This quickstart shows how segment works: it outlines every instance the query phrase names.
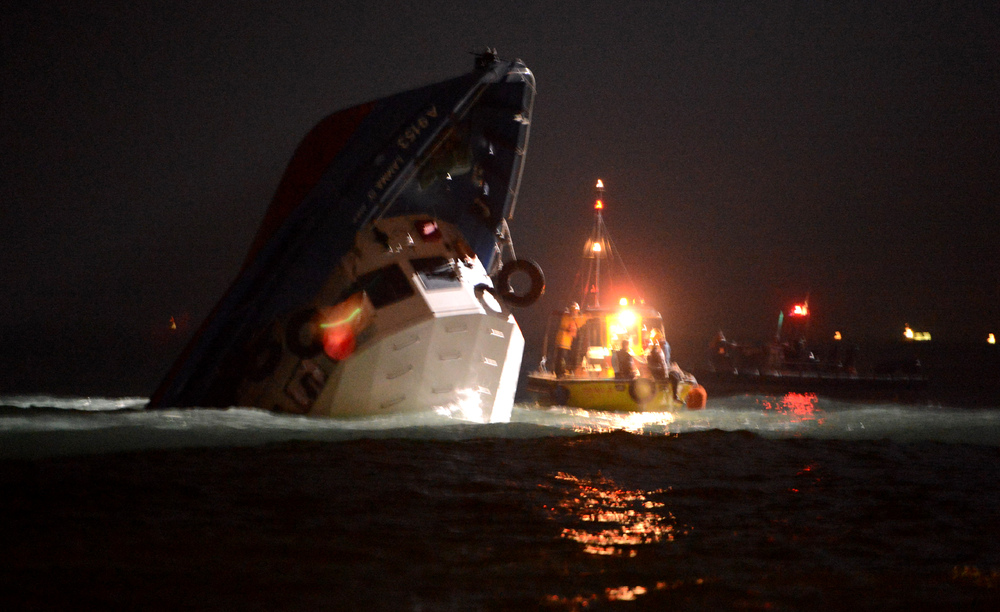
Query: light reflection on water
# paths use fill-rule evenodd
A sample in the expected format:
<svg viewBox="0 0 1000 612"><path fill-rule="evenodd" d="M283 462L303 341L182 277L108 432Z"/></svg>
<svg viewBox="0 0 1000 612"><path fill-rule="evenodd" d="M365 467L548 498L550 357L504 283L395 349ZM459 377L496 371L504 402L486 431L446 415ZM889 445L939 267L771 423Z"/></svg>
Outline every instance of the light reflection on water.
<svg viewBox="0 0 1000 612"><path fill-rule="evenodd" d="M282 594L302 591L301 572L274 572L274 559L288 556L290 543L301 544L310 575L317 559L331 559L316 576L329 590L315 592L327 601L362 599L356 609L477 609L504 596L490 589L502 581L519 588L495 607L527 610L526 599L553 609L602 609L633 600L654 609L782 608L806 610L808 602L861 601L863 609L939 599L942 608L970 608L968 600L1000 591L995 532L1000 411L854 404L795 395L738 397L699 411L670 414L620 414L515 406L511 424L470 425L436 414L340 420L281 415L249 409L150 411L120 407L112 401L96 415L89 399L76 410L9 407L0 411L0 458L196 446L221 447L208 453L139 453L8 465L9 515L29 524L18 550L107 550L109 541L114 554L90 559L101 575L117 575L124 566L142 577L143 594L148 576L203 572L204 533L216 533L236 566L260 568L259 582ZM37 576L74 575L79 558L68 554L56 570ZM268 446L248 452L234 447L290 440L333 442ZM949 439L963 444L904 445L883 440ZM55 505L33 492L62 489L68 492ZM130 551L155 550L144 567ZM399 605L373 605L368 593ZM579 435L622 431L644 434ZM67 512L87 520L66 522Z"/></svg>
<svg viewBox="0 0 1000 612"><path fill-rule="evenodd" d="M673 541L675 537L675 517L662 509L664 504L650 500L648 496L665 493L661 490L649 491L619 489L610 479L583 479L561 472L555 477L576 487L575 495L568 496L560 503L560 508L576 517L583 523L591 523L595 525L576 528L565 528L560 536L581 543L586 554L636 557L636 546Z"/></svg>
<svg viewBox="0 0 1000 612"><path fill-rule="evenodd" d="M572 422L572 429L581 434L604 433L615 431L624 431L632 433L643 433L661 431L672 423L675 417L671 412L628 413L592 411L568 408L564 410L566 415Z"/></svg>
<svg viewBox="0 0 1000 612"><path fill-rule="evenodd" d="M649 498L665 493L663 489L646 491L623 489L607 477L582 478L560 471L553 477L570 487L557 506L548 510L574 517L580 523L562 529L559 537L579 543L583 553L600 557L636 558L640 547L674 542L675 538L687 535L691 528L687 526L678 526L674 515L665 509L665 504ZM650 592L678 588L682 582L658 581L651 585L627 585L605 588L602 593L581 594L565 597L551 594L546 596L545 602L576 609L597 601L632 601Z"/></svg>
<svg viewBox="0 0 1000 612"><path fill-rule="evenodd" d="M821 426L825 420L818 415L824 412L817 407L817 395L813 393L788 393L780 398L765 396L758 400L765 410L769 410L787 416L792 422L815 421Z"/></svg>

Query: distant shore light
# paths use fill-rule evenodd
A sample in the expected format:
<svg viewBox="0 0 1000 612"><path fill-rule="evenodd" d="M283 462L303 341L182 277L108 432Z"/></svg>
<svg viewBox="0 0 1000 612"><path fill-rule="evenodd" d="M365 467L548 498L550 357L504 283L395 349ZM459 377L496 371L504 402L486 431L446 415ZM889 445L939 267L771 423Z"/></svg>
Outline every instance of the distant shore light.
<svg viewBox="0 0 1000 612"><path fill-rule="evenodd" d="M930 332L923 332L915 331L906 324L904 331L904 337L906 340L917 341L931 341L932 339Z"/></svg>

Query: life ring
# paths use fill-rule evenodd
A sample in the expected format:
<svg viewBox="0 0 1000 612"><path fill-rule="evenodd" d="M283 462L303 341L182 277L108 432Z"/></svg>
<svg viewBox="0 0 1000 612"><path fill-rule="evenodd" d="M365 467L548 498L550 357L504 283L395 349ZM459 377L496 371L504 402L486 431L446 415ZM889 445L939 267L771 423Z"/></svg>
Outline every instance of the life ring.
<svg viewBox="0 0 1000 612"><path fill-rule="evenodd" d="M553 405L566 406L569 400L570 392L568 388L562 385L557 385L550 390L550 399Z"/></svg>
<svg viewBox="0 0 1000 612"><path fill-rule="evenodd" d="M643 405L652 399L656 393L656 384L653 380L646 378L637 378L630 381L628 390L630 396L638 405Z"/></svg>
<svg viewBox="0 0 1000 612"><path fill-rule="evenodd" d="M322 339L318 329L318 311L314 308L308 308L297 312L290 317L286 325L286 333L285 338L288 349L297 356L305 359L313 357L320 353L323 349Z"/></svg>
<svg viewBox="0 0 1000 612"><path fill-rule="evenodd" d="M474 289L477 298L487 313L495 314L506 317L509 314L502 301L498 298L496 290L488 285L481 283L476 285Z"/></svg>
<svg viewBox="0 0 1000 612"><path fill-rule="evenodd" d="M504 301L516 307L526 307L535 303L540 296L544 293L545 285L544 275L537 263L531 260L514 260L503 264L495 282L499 294ZM530 281L530 288L522 295L517 294L510 282L511 277L518 272L527 274Z"/></svg>
<svg viewBox="0 0 1000 612"><path fill-rule="evenodd" d="M273 372L279 363L282 355L282 348L280 343L275 339L269 336L265 336L250 343L247 349L247 355L244 370L244 376L254 382L260 382Z"/></svg>

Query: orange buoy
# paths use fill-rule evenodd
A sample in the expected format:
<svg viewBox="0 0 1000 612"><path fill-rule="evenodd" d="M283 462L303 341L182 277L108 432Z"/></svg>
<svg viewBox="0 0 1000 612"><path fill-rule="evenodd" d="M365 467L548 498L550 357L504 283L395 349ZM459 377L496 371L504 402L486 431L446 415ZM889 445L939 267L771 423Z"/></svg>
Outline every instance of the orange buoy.
<svg viewBox="0 0 1000 612"><path fill-rule="evenodd" d="M691 388L685 398L686 407L691 410L698 410L705 407L707 400L707 392L703 386L697 385L698 386Z"/></svg>

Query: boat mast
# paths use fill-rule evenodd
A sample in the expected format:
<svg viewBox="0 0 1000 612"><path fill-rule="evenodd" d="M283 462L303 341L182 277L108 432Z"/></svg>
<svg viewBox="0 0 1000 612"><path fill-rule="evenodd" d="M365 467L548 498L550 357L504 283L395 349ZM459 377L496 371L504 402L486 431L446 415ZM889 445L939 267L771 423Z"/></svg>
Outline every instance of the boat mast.
<svg viewBox="0 0 1000 612"><path fill-rule="evenodd" d="M601 260L611 256L609 240L606 239L606 231L602 216L604 189L603 181L599 179L596 184L597 196L594 203L595 217L592 231L585 247L584 259L589 261L586 278L581 291L580 305L584 308L600 308Z"/></svg>
<svg viewBox="0 0 1000 612"><path fill-rule="evenodd" d="M595 216L594 241L592 244L592 252L594 257L595 267L594 304L595 308L600 308L600 261L603 254L602 250L604 245L602 230L603 225L602 216L604 186L602 180L599 178L596 184L597 194L594 207L595 209Z"/></svg>

